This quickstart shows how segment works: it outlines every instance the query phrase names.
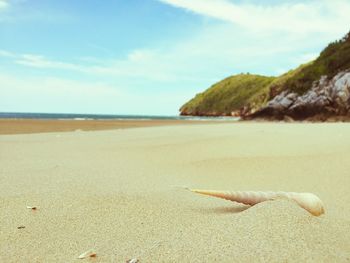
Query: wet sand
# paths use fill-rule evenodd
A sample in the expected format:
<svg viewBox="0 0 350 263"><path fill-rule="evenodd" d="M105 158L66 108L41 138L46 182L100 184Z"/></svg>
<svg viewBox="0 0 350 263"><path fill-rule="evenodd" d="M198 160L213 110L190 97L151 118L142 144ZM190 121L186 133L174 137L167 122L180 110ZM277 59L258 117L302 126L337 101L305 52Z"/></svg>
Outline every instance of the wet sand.
<svg viewBox="0 0 350 263"><path fill-rule="evenodd" d="M25 134L36 133L59 132L75 131L80 130L84 131L107 130L133 128L146 127L179 125L196 124L223 123L228 121L212 121L178 120L53 120L49 119L45 120L31 119L0 119L0 134Z"/></svg>
<svg viewBox="0 0 350 263"><path fill-rule="evenodd" d="M83 131L9 135L0 135L0 262L123 262L135 257L145 262L350 262L350 161L350 124L330 124L232 123L234 124L183 125L87 132ZM270 201L251 207L223 200L197 195L184 190L181 186L229 190L277 190L316 193L323 201L327 212L319 217L314 217L291 201L282 200ZM97 254L97 258L78 260L78 255L92 248ZM28 210L26 205L39 207L36 211Z"/></svg>

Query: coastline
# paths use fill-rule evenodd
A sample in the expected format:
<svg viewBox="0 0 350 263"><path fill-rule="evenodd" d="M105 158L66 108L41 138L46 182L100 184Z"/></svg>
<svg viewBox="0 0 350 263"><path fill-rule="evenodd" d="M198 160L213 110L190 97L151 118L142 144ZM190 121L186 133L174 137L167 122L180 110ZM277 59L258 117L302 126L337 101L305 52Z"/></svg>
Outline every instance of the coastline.
<svg viewBox="0 0 350 263"><path fill-rule="evenodd" d="M217 120L213 121L207 120L203 121L189 120L138 120L80 120L72 119L68 120L52 119L20 119L0 118L0 134L26 134L35 133L58 132L85 131L108 130L134 128L149 127L164 126L183 125L206 124L233 122L231 121Z"/></svg>
<svg viewBox="0 0 350 263"><path fill-rule="evenodd" d="M231 124L181 125L102 131L0 135L1 173L0 212L0 262L81 262L77 257L82 253L92 248L97 254L93 262L123 262L134 257L143 262L229 262L233 261L252 262L260 261L279 262L347 262L350 258L350 228L349 191L350 125L345 123L301 125L297 124L240 122ZM325 204L326 214L316 218L292 202L281 200L265 202L252 207L214 198L196 195L185 190L181 186L222 190L277 190L303 192L311 192L319 196ZM36 211L27 210L26 205L39 207Z"/></svg>

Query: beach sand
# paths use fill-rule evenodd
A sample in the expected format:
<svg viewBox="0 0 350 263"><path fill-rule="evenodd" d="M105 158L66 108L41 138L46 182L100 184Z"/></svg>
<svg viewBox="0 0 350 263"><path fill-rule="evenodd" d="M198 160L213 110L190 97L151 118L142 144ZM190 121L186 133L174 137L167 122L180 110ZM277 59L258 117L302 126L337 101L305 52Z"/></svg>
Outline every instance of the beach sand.
<svg viewBox="0 0 350 263"><path fill-rule="evenodd" d="M59 132L74 131L81 130L85 131L106 130L146 127L178 125L193 124L203 124L204 122L192 120L160 120L150 119L140 120L142 119L134 120L65 120L49 119L45 120L35 119L0 119L0 134L25 134L36 133ZM206 121L206 123L219 123L216 121ZM226 121L218 121L224 123Z"/></svg>
<svg viewBox="0 0 350 263"><path fill-rule="evenodd" d="M124 262L135 257L142 262L350 262L350 124L327 124L233 123L208 125L184 125L86 132L59 132L36 134L0 135L0 262ZM323 201L327 212L319 217L314 217L293 202L284 200L269 201L251 207L227 201L194 194L182 188L182 186L208 189L237 190L278 190L316 193ZM86 259L77 259L78 255L92 248L97 254L96 258ZM27 205L39 207L34 211L26 208Z"/></svg>

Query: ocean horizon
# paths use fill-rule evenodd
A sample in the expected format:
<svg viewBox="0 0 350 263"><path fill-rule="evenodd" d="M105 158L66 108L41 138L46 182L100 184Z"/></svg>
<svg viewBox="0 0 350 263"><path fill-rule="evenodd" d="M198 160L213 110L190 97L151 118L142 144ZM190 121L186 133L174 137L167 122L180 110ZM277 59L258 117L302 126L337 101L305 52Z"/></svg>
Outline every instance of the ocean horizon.
<svg viewBox="0 0 350 263"><path fill-rule="evenodd" d="M225 120L237 121L240 118L234 117L213 117L191 116L169 115L152 115L114 114L94 114L72 113L39 113L35 112L31 113L25 112L0 112L0 119L43 119L50 120L48 119L59 120L196 120L200 121L211 120L211 121L216 120L220 121Z"/></svg>

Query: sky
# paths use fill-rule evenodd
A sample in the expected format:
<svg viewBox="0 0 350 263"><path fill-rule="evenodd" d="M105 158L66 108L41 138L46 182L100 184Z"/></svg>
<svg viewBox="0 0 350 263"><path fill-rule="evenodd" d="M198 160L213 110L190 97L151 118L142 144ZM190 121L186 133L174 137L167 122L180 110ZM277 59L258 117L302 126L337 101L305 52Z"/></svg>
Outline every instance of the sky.
<svg viewBox="0 0 350 263"><path fill-rule="evenodd" d="M350 30L350 0L134 0L0 0L0 112L92 113L102 114L167 115L177 115L179 108L196 94L205 90L217 81L234 74L249 73L276 76L316 58L328 43L341 38Z"/></svg>

